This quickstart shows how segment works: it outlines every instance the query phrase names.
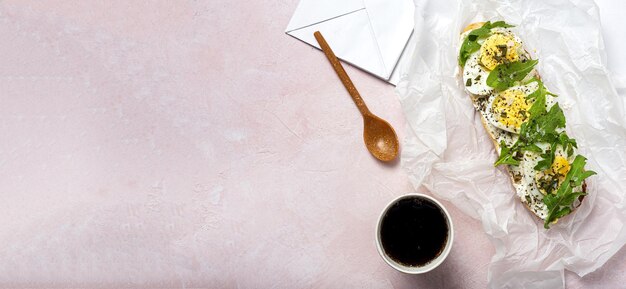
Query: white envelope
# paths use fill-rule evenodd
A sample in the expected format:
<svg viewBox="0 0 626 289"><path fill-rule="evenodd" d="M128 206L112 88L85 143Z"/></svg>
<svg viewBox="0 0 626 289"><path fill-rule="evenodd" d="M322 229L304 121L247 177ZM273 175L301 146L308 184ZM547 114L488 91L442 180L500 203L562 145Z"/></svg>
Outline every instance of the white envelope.
<svg viewBox="0 0 626 289"><path fill-rule="evenodd" d="M316 30L321 32L335 53L337 57L378 77L393 83L392 74L412 33L414 20L414 5L412 0L301 0L292 17L285 32L294 37L319 49L319 46L313 35Z"/></svg>

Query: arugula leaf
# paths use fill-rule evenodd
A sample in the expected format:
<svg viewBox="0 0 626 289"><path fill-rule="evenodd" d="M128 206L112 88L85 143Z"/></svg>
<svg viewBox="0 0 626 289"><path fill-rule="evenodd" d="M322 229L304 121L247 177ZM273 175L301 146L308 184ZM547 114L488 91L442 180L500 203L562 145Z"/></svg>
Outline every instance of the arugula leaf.
<svg viewBox="0 0 626 289"><path fill-rule="evenodd" d="M541 135L538 128L539 124L537 122L539 118L547 113L545 105L546 102L545 95L541 94L535 97L535 101L529 109L529 119L521 125L520 130L519 138L512 148L512 151L514 148L523 151L529 151L542 152L541 148L536 145L538 137Z"/></svg>
<svg viewBox="0 0 626 289"><path fill-rule="evenodd" d="M531 72L534 67L538 62L538 60L529 60L524 62L518 61L508 63L504 63L497 66L489 73L486 83L490 86L496 89L500 90L504 90L514 85L518 81L522 80Z"/></svg>
<svg viewBox="0 0 626 289"><path fill-rule="evenodd" d="M564 128L566 123L564 114L562 110L556 102L547 113L536 118L537 129L541 136L547 136L552 135L554 138L556 133L555 130L558 128Z"/></svg>
<svg viewBox="0 0 626 289"><path fill-rule="evenodd" d="M555 194L549 194L543 197L543 201L546 205L548 209L548 215L545 220L544 224L544 228L548 229L551 223L564 216L571 213L571 207L574 201L586 193L582 192L573 192L573 189L581 185L584 180L589 177L596 174L595 172L585 170L584 167L587 159L580 155L577 155L571 166L570 170L566 176L563 182Z"/></svg>
<svg viewBox="0 0 626 289"><path fill-rule="evenodd" d="M471 41L476 41L481 37L482 37L486 36L490 34L490 28L491 30L490 23L488 22L481 27L472 31L468 34L468 39Z"/></svg>
<svg viewBox="0 0 626 289"><path fill-rule="evenodd" d="M522 147L521 148L522 151L542 152L542 149L535 144L529 144Z"/></svg>
<svg viewBox="0 0 626 289"><path fill-rule="evenodd" d="M516 26L508 24L504 21L497 21L492 23L490 28L500 27L507 28L514 27Z"/></svg>
<svg viewBox="0 0 626 289"><path fill-rule="evenodd" d="M535 119L547 113L546 106L546 99L545 94L539 94L534 96L534 101L532 105L528 110L529 114L529 120L531 119Z"/></svg>
<svg viewBox="0 0 626 289"><path fill-rule="evenodd" d="M547 89L544 85L543 82L535 77L534 77L524 84L528 84L533 82L537 82L539 88L532 93L528 95L527 94L527 99L531 100L535 99L539 97L544 97L544 100L546 95L557 96L557 95L550 92Z"/></svg>
<svg viewBox="0 0 626 289"><path fill-rule="evenodd" d="M459 65L464 66L467 60L471 54L479 50L481 46L477 41L479 38L484 37L488 35L491 30L486 28L482 27L471 31L465 39L461 46L459 54Z"/></svg>
<svg viewBox="0 0 626 289"><path fill-rule="evenodd" d="M459 57L459 64L460 66L464 66L467 60L471 54L480 49L481 45L479 44L475 41L471 41L469 37L467 37L461 46Z"/></svg>
<svg viewBox="0 0 626 289"><path fill-rule="evenodd" d="M555 128L564 128L566 124L566 119L562 109L560 107L558 103L555 103L548 112L545 116L547 119L551 121Z"/></svg>
<svg viewBox="0 0 626 289"><path fill-rule="evenodd" d="M534 170L538 171L542 171L547 169L551 167L555 157L556 143L552 143L549 149L544 153L540 154L542 158L537 164L534 168Z"/></svg>
<svg viewBox="0 0 626 289"><path fill-rule="evenodd" d="M501 141L500 146L501 149L499 158L497 160L494 164L494 166L497 166L501 164L515 165L519 165L519 161L514 158L514 155L515 151L508 147L504 141Z"/></svg>
<svg viewBox="0 0 626 289"><path fill-rule="evenodd" d="M520 128L520 138L529 143L543 142L546 143L552 143L559 139L559 134L556 129L565 127L565 117L562 110L557 104L553 105L549 111L546 111L545 106L545 98L540 96L539 96L529 110L529 119L524 127Z"/></svg>
<svg viewBox="0 0 626 289"><path fill-rule="evenodd" d="M568 156L573 154L573 149L578 147L577 146L576 140L575 140L571 138L564 132L562 132L558 137L558 141L559 143L567 153Z"/></svg>
<svg viewBox="0 0 626 289"><path fill-rule="evenodd" d="M558 219L571 213L572 212L570 207L566 207L562 209L555 213L555 219ZM570 195L576 197L579 197L579 195L573 194ZM544 227L545 229L545 225L544 223ZM546 228L547 229L550 227Z"/></svg>
<svg viewBox="0 0 626 289"><path fill-rule="evenodd" d="M481 45L476 41L489 35L492 28L499 27L507 28L515 26L508 24L503 21L497 21L493 23L488 21L479 28L472 30L464 40L461 46L459 53L459 65L464 66L467 60L471 54L479 50Z"/></svg>

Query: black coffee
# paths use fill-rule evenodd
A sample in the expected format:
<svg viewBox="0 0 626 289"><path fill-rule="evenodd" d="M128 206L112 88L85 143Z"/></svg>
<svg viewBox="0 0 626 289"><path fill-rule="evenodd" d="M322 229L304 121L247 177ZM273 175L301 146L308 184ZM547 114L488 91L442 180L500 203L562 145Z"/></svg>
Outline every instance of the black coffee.
<svg viewBox="0 0 626 289"><path fill-rule="evenodd" d="M430 200L418 197L412 197L403 199L394 204L386 213L383 218L381 226L381 242L385 253L397 262L406 266L422 266L427 264L441 254L447 242L448 236L448 226L446 218L442 210L434 203Z"/></svg>

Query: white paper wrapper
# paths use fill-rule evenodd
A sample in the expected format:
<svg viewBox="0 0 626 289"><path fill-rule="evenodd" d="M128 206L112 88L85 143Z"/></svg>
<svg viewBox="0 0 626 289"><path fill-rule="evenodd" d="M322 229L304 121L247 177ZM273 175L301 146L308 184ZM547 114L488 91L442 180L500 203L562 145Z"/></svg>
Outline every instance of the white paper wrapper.
<svg viewBox="0 0 626 289"><path fill-rule="evenodd" d="M485 231L495 245L496 251L489 268L489 283L492 288L558 288L564 286L563 268L582 276L599 268L626 243L626 122L624 98L619 96L608 74L597 6L591 0L574 0L546 1L540 0L508 1L470 0L459 3L454 0L416 0L415 50L412 62L405 67L398 91L410 128L402 153L402 164L416 187L424 186L438 197L449 201L466 213L482 221ZM506 171L493 166L497 154L458 77L457 56L460 45L459 33L470 22L503 20L516 25L517 32L534 58L539 58L538 69L547 87L559 96L558 100L566 115L568 134L577 139L580 153L588 158L587 168L599 174L588 179L588 195L580 208L545 231L542 224L517 198Z"/></svg>

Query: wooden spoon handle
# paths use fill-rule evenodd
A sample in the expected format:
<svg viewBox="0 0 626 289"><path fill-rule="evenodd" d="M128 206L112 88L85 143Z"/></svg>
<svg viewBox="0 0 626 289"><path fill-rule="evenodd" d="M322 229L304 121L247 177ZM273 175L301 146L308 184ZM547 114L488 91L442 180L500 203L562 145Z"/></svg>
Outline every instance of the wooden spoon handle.
<svg viewBox="0 0 626 289"><path fill-rule="evenodd" d="M365 116L371 114L369 110L360 95L346 72L328 44L320 32L316 31L314 35L316 39L336 73L349 93L362 115Z"/></svg>

